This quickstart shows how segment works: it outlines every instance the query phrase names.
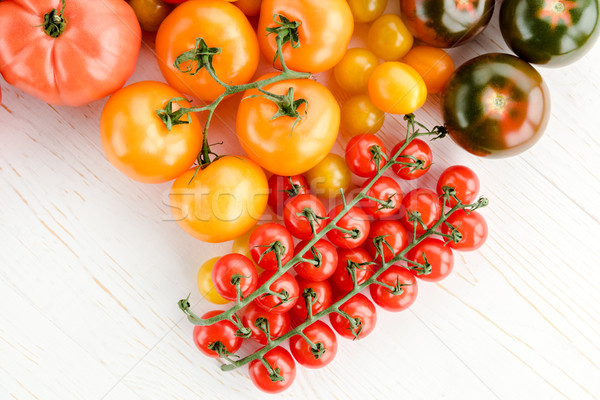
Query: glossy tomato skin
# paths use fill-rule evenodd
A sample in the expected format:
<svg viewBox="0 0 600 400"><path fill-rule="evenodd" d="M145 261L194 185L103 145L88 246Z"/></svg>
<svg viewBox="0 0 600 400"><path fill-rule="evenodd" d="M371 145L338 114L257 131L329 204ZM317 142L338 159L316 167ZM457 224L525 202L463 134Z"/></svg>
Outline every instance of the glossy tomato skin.
<svg viewBox="0 0 600 400"><path fill-rule="evenodd" d="M210 302L214 304L225 304L229 303L229 300L223 298L217 291L213 283L212 278L212 271L216 262L221 258L219 257L215 257L208 260L202 264L198 271L197 278L197 284L200 294L206 299Z"/></svg>
<svg viewBox="0 0 600 400"><path fill-rule="evenodd" d="M509 157L521 153L535 144L542 136L550 115L550 93L540 74L531 65L518 58L507 54L492 53L479 56L467 62L457 69L443 91L442 106L445 125L452 139L466 150L476 155L493 158Z"/></svg>
<svg viewBox="0 0 600 400"><path fill-rule="evenodd" d="M431 266L431 270L428 274L420 273L412 268L411 272L417 277L425 281L435 282L440 281L448 276L452 272L454 263L454 257L452 249L449 244L445 245L443 241L429 236L419 243L407 253L406 258L422 265L425 265L425 257Z"/></svg>
<svg viewBox="0 0 600 400"><path fill-rule="evenodd" d="M385 113L375 105L368 95L360 94L349 98L341 105L341 115L340 126L342 134L347 140L357 135L364 134L374 134L380 130L385 120Z"/></svg>
<svg viewBox="0 0 600 400"><path fill-rule="evenodd" d="M350 48L345 54L338 64L333 69L335 79L340 87L349 93L354 94L366 93L368 82L370 75L374 69L379 63L377 56L368 50L361 48Z"/></svg>
<svg viewBox="0 0 600 400"><path fill-rule="evenodd" d="M292 235L302 240L310 240L313 236L313 227L316 233L320 232L327 224L327 218L325 206L317 197L311 194L303 194L294 197L286 203L284 211L284 223L286 227ZM309 220L306 216L301 214L304 212L310 213L311 209L316 218Z"/></svg>
<svg viewBox="0 0 600 400"><path fill-rule="evenodd" d="M236 287L232 282L232 278L235 274L241 276L239 280L242 298L248 296L257 288L258 276L255 268L251 260L247 257L243 255L235 253L231 253L222 257L216 261L211 272L211 276L213 284L216 290L224 299L232 301L237 300L237 291Z"/></svg>
<svg viewBox="0 0 600 400"><path fill-rule="evenodd" d="M324 239L320 239L313 245L311 249L303 254L303 258L318 261L318 266L307 262L302 262L295 265L294 268L296 272L299 276L312 281L322 281L327 279L335 272L338 261L338 254L336 248L330 243ZM296 254L308 244L308 241L301 241L296 247Z"/></svg>
<svg viewBox="0 0 600 400"><path fill-rule="evenodd" d="M415 69L422 77L426 85L428 94L432 94L440 92L454 71L455 67L452 58L443 50L439 48L430 46L415 46L405 55L402 61Z"/></svg>
<svg viewBox="0 0 600 400"><path fill-rule="evenodd" d="M526 62L552 67L558 67L570 64L582 57L594 44L598 38L600 13L598 0L546 0L542 1L528 0L508 0L502 2L500 13L500 27L504 40L514 53Z"/></svg>
<svg viewBox="0 0 600 400"><path fill-rule="evenodd" d="M266 208L268 189L266 176L261 168L250 160L242 156L227 156L213 162L203 170L198 171L192 180L196 169L190 169L177 178L173 183L170 194L170 204L173 217L182 228L191 235L203 241L214 243L232 240L244 233L254 226L260 218Z"/></svg>
<svg viewBox="0 0 600 400"><path fill-rule="evenodd" d="M349 234L334 228L327 232L327 237L330 242L339 247L346 248L355 248L361 246L368 238L370 227L370 223L368 217L363 210L357 207L352 207L345 215L340 218L335 225L343 229L350 231L357 231L358 235L351 238ZM338 205L331 210L329 214L330 219L334 219L344 207L342 205Z"/></svg>
<svg viewBox="0 0 600 400"><path fill-rule="evenodd" d="M162 0L128 0L128 4L132 7L141 26L142 30L149 32L156 32L158 29L161 23L172 10L172 6Z"/></svg>
<svg viewBox="0 0 600 400"><path fill-rule="evenodd" d="M381 254L376 253L378 250L375 246L374 239L379 236L384 236L384 239L387 244L383 243L383 254L385 262L389 261L402 250L407 247L409 240L408 234L402 223L397 220L379 220L372 223L368 239L366 243L366 247L372 259L381 262Z"/></svg>
<svg viewBox="0 0 600 400"><path fill-rule="evenodd" d="M123 0L92 1L84 0L68 0L63 14L67 23L61 35L56 38L49 36L40 25L44 20L44 15L54 9L60 12L61 2L53 0L25 1L0 1L0 73L8 83L45 102L56 105L81 106L100 99L121 88L134 71L141 43L141 29L133 9Z"/></svg>
<svg viewBox="0 0 600 400"><path fill-rule="evenodd" d="M288 293L290 301L283 303L279 297L273 295L259 296L253 301L261 308L272 313L279 314L289 311L299 299L299 288L296 279L288 273L284 273L270 285L269 290L273 292L280 293L284 290ZM261 286L277 272L275 271L264 271L259 275L257 287Z"/></svg>
<svg viewBox="0 0 600 400"><path fill-rule="evenodd" d="M387 157L387 151L382 141L376 136L372 134L362 134L353 137L347 144L345 152L345 157L346 163L351 171L355 174L362 177L374 177L378 171L376 162L373 155L374 151L378 150L380 154L379 163L380 168L384 165Z"/></svg>
<svg viewBox="0 0 600 400"><path fill-rule="evenodd" d="M273 119L278 110L276 104L262 96L248 97L261 94L256 90L245 91L237 112L236 129L241 145L248 156L264 168L277 175L288 176L302 174L316 165L327 156L337 137L340 121L340 110L336 100L326 87L314 81L308 80L289 80L267 85L264 89L279 95L285 95L291 86L294 90L294 100L303 99L307 100L309 109L302 105L297 110L302 117L294 127L295 118L284 116ZM260 79L264 79L274 75L266 75Z"/></svg>
<svg viewBox="0 0 600 400"><path fill-rule="evenodd" d="M453 47L464 43L479 34L489 23L493 13L495 0L472 0L456 1L434 0L400 0L401 17L414 37L429 45L444 48Z"/></svg>
<svg viewBox="0 0 600 400"><path fill-rule="evenodd" d="M379 276L376 280L391 286L398 284L407 286L402 286L402 293L398 294L392 294L389 288L376 284L371 284L369 288L372 299L379 306L388 311L398 312L406 309L412 305L416 299L418 292L418 288L416 280L413 274L406 268L396 265L392 265Z"/></svg>
<svg viewBox="0 0 600 400"><path fill-rule="evenodd" d="M238 0L232 3L241 9L246 16L250 17L259 16L262 0Z"/></svg>
<svg viewBox="0 0 600 400"><path fill-rule="evenodd" d="M291 313L299 320L304 321L307 317L307 306L305 293L310 293L311 289L315 296L311 309L313 316L331 305L332 301L332 289L330 284L327 280L321 281L313 281L298 277L297 279L299 287L299 291L300 295L299 299L291 310Z"/></svg>
<svg viewBox="0 0 600 400"><path fill-rule="evenodd" d="M245 307L241 320L244 326L250 328L251 332L251 338L261 344L266 345L267 343L267 339L265 333L258 328L255 324L256 320L261 317L266 318L269 324L270 334L272 340L283 335L289 331L291 322L288 313L280 313L278 314L267 311L261 308L253 302Z"/></svg>
<svg viewBox="0 0 600 400"><path fill-rule="evenodd" d="M309 189L307 181L302 175L286 176L282 176L273 174L268 180L269 188L269 192L268 203L272 210L279 215L282 215L285 203L292 197L298 195L308 193Z"/></svg>
<svg viewBox="0 0 600 400"><path fill-rule="evenodd" d="M323 198L335 198L341 196L340 188L346 194L350 188L352 175L344 159L344 158L334 153L330 153L311 169L306 172L306 178L310 186L311 192Z"/></svg>
<svg viewBox="0 0 600 400"><path fill-rule="evenodd" d="M351 9L353 17L355 22L360 23L366 23L371 22L378 18L385 10L387 4L387 0L348 0L348 3Z"/></svg>
<svg viewBox="0 0 600 400"><path fill-rule="evenodd" d="M144 81L135 83L119 90L110 97L103 109L100 122L100 130L102 145L107 159L118 169L133 180L148 183L163 183L176 178L188 170L195 161L202 145L202 124L192 112L183 120L189 120L189 124L173 125L170 131L156 114L157 110L164 109L168 101L176 97L183 97L178 91L161 82ZM174 103L187 108L192 106L184 100Z"/></svg>
<svg viewBox="0 0 600 400"><path fill-rule="evenodd" d="M241 346L243 339L235 335L237 328L230 320L223 320L211 325L201 326L194 326L193 335L193 339L196 346L202 353L209 357L214 358L218 358L218 353L213 350L208 349L208 346L215 342L219 341L224 345L226 350L231 353L235 353ZM206 319L221 314L223 311L216 310L205 313L201 318Z"/></svg>
<svg viewBox="0 0 600 400"><path fill-rule="evenodd" d="M393 114L409 114L420 108L425 102L427 95L427 90L426 85L423 79L415 69L405 63L394 61L388 61L377 66L369 78L368 87L369 96L373 103L382 111Z"/></svg>
<svg viewBox="0 0 600 400"><path fill-rule="evenodd" d="M277 47L275 39L277 34L266 35L268 27L276 27L277 25L273 20L274 14L280 14L292 21L299 21L298 33L300 46L294 49L289 43L283 46L283 56L287 66L293 70L316 73L328 70L335 66L343 57L348 46L354 27L352 15L350 8L346 0L330 0L325 2L318 0L263 0L262 4L257 32L261 51L268 61L273 60Z"/></svg>
<svg viewBox="0 0 600 400"><path fill-rule="evenodd" d="M433 156L429 145L424 141L420 139L413 139L396 158L396 161L410 163L416 161L407 156L411 156L422 162L421 167L413 170L413 167L409 167L401 164L394 164L391 168L398 177L405 180L413 180L422 176L428 172L433 160ZM397 154L404 142L400 142L392 149L392 155Z"/></svg>
<svg viewBox="0 0 600 400"><path fill-rule="evenodd" d="M367 198L360 200L359 205L362 210L369 215L378 218L383 218L390 217L398 213L401 207L403 193L398 183L392 178L385 176L381 176L371 187L366 193L367 196L384 201L389 202L388 207L383 208L381 204L372 200ZM361 187L363 190L369 182L368 180Z"/></svg>
<svg viewBox="0 0 600 400"><path fill-rule="evenodd" d="M438 179L436 190L440 196L444 195L444 191L443 189L445 186L454 188L456 197L464 204L471 204L475 202L480 188L479 178L473 170L463 165L454 165L444 170ZM448 200L444 207L453 207L457 202L452 198L448 198Z"/></svg>
<svg viewBox="0 0 600 400"><path fill-rule="evenodd" d="M474 251L481 247L486 241L488 234L488 228L487 223L483 216L476 211L465 212L464 210L457 210L445 221L455 227L462 235L462 240L457 243L450 241L447 246L460 251ZM442 233L446 234L450 234L451 230L445 223L442 227Z"/></svg>
<svg viewBox="0 0 600 400"><path fill-rule="evenodd" d="M260 58L257 39L252 27L241 10L228 2L217 0L189 0L175 8L162 23L156 35L156 51L158 63L162 73L168 83L179 91L209 102L218 97L225 89L211 77L205 67L193 75L179 71L174 65L175 59L181 54L195 48L197 38L203 38L209 48L218 47L222 52L213 57L214 70L221 81L231 84L241 84L249 82L256 70ZM183 70L192 66L188 61L179 66Z"/></svg>
<svg viewBox="0 0 600 400"><path fill-rule="evenodd" d="M359 334L357 328L353 331L358 334L358 338L361 339L369 335L373 330L377 321L377 314L375 306L373 304L367 297L360 293L358 293L352 297L339 307L343 311L355 318L360 318L362 325L362 329ZM355 336L348 320L337 313L331 313L329 315L332 326L336 332L344 338L354 340Z"/></svg>
<svg viewBox="0 0 600 400"><path fill-rule="evenodd" d="M323 321L317 320L302 331L314 344L320 343L325 350L317 359L311 352L311 347L302 336L298 335L291 337L289 343L291 352L298 363L308 368L321 368L327 365L334 359L337 352L337 339L332 329Z"/></svg>
<svg viewBox="0 0 600 400"><path fill-rule="evenodd" d="M356 269L356 276L357 286L363 283L372 276L377 268L377 265L369 263L374 259L363 247L353 249L339 249L338 254L338 263L335 271L330 280L334 289L338 292L342 293L346 293L353 289L353 282L351 277L347 268L349 261L353 262L359 265Z"/></svg>
<svg viewBox="0 0 600 400"><path fill-rule="evenodd" d="M401 219L403 225L412 236L414 228L414 222L409 220L411 212L419 212L421 220L426 226L427 230L418 222L416 226L416 233L419 234L423 233L434 225L439 219L441 215L441 202L437 194L429 189L417 188L406 194L402 202L404 209L404 213Z"/></svg>
<svg viewBox="0 0 600 400"><path fill-rule="evenodd" d="M292 236L284 226L276 223L267 223L256 228L250 236L249 242L250 254L255 263L264 269L274 271L278 269L277 258L274 251L268 251L270 245L277 241L283 246L281 257L281 265L287 263L294 256L294 244Z"/></svg>
<svg viewBox="0 0 600 400"><path fill-rule="evenodd" d="M413 37L400 17L394 14L386 14L374 20L369 29L367 41L369 50L373 52L378 57L387 61L398 60L407 54L413 44Z"/></svg>
<svg viewBox="0 0 600 400"><path fill-rule="evenodd" d="M255 386L264 392L273 394L282 392L288 388L294 381L296 374L296 368L294 360L288 351L281 346L277 346L266 353L264 357L271 367L279 370L279 373L284 379L280 381L272 381L266 368L260 360L254 360L250 362L248 368L250 377Z"/></svg>

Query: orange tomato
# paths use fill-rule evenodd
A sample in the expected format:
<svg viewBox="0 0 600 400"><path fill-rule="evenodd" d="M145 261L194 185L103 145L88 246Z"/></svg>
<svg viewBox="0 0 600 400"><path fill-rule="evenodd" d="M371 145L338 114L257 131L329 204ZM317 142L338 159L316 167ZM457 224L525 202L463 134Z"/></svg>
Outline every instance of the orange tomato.
<svg viewBox="0 0 600 400"><path fill-rule="evenodd" d="M440 92L454 71L455 67L451 57L442 49L430 46L416 46L409 51L404 57L403 62L414 68L422 77L426 85L428 93L436 93Z"/></svg>
<svg viewBox="0 0 600 400"><path fill-rule="evenodd" d="M171 87L161 82L144 81L132 84L119 90L109 98L101 114L100 125L101 141L106 157L116 168L134 180L147 183L159 183L169 181L182 174L194 163L202 145L202 124L192 112L189 116L189 124L173 125L170 132L155 112L160 109L164 109L170 99L183 96ZM174 108L181 106L187 108L192 106L186 101L180 101L173 104ZM186 116L181 120L188 120Z"/></svg>
<svg viewBox="0 0 600 400"><path fill-rule="evenodd" d="M412 113L423 105L426 99L427 93L427 89L423 80L416 70L408 65L400 62L384 62L377 67L373 72L370 78L368 85L369 96L375 105L381 110L388 113L397 114L405 114Z"/></svg>
<svg viewBox="0 0 600 400"><path fill-rule="evenodd" d="M251 17L259 15L261 6L262 0L238 0L233 3L239 8L240 8L245 15Z"/></svg>
<svg viewBox="0 0 600 400"><path fill-rule="evenodd" d="M203 38L209 48L220 48L221 52L213 56L213 65L217 76L221 81L231 85L248 83L257 69L259 58L258 44L254 30L241 10L230 3L220 0L189 0L176 7L162 23L156 35L156 51L159 67L167 82L179 91L209 102L221 95L225 89L211 77L204 67L193 75L179 71L174 65L175 59L181 54L195 48L197 38ZM189 67L196 68L196 62L186 61L179 66L184 70Z"/></svg>
<svg viewBox="0 0 600 400"><path fill-rule="evenodd" d="M276 34L267 34L267 27L274 27L278 26L273 20L274 14L280 14L292 21L299 21L298 33L300 46L294 49L289 43L283 46L283 56L287 66L292 70L317 73L330 69L340 61L345 53L353 31L354 22L350 8L346 0L263 0L258 27L258 38L261 51L268 60L273 60L277 49L276 40Z"/></svg>

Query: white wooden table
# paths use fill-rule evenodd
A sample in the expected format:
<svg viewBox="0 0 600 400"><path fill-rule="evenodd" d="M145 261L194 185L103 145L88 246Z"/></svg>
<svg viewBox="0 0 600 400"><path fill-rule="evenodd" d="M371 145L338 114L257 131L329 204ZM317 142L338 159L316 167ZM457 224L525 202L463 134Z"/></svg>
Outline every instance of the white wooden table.
<svg viewBox="0 0 600 400"><path fill-rule="evenodd" d="M191 343L192 328L175 303L190 292L194 311L199 313L214 308L196 290L196 271L205 259L230 252L230 243L208 246L188 236L171 220L166 200L170 184L144 185L129 180L106 162L99 140L99 117L106 99L81 108L53 107L12 88L0 79L3 95L0 116L0 399L119 400L261 398L266 396L253 387L245 368L228 373L220 372L217 361L203 357ZM433 142L435 164L420 185L432 186L440 172L451 164L466 164L477 171L491 206L482 211L489 223L490 237L482 250L457 255L454 274L440 284L421 283L419 297L412 309L396 315L379 310L378 326L370 336L356 343L342 339L337 358L322 371L300 368L294 385L278 397L459 399L600 398L600 133L600 44L587 55L576 64L559 70L539 69L551 90L553 111L545 137L531 150L516 158L488 161L467 154L449 140ZM480 53L506 50L499 33L496 15L491 26L473 42L450 52L457 65ZM152 36L144 36L149 45L143 46L136 71L128 83L146 79L162 80L151 50ZM229 120L226 116L212 127L212 137L226 141L223 152L241 152ZM439 97L431 97L417 115L426 125L440 124ZM388 117L381 134L386 143L392 144L404 132L399 118ZM327 82L327 73L317 78ZM405 192L415 186L403 185Z"/></svg>

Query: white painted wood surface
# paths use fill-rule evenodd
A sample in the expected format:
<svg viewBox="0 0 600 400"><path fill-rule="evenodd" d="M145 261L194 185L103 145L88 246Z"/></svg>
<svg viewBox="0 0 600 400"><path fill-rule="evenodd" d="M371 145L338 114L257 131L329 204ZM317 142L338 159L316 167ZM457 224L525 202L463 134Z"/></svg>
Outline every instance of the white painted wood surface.
<svg viewBox="0 0 600 400"><path fill-rule="evenodd" d="M197 270L204 260L230 251L230 243L209 246L189 237L171 220L166 201L169 185L146 185L133 182L114 169L104 158L99 139L99 117L106 99L82 108L52 107L1 82L3 98L0 123L0 399L92 399L119 400L264 398L248 379L246 367L230 373L220 372L217 361L202 357L191 342L192 327L177 308L176 301L190 293L193 309L199 313L215 307L200 297L195 284ZM439 173L449 165L461 163L476 169L491 204L484 212L491 236L482 250L457 256L455 272L441 284L420 284L419 299L409 311L394 315L380 310L377 329L359 343L342 340L337 358L322 371L300 368L293 387L279 396L283 398L546 399L584 399L600 397L600 199L600 75L600 44L576 64L559 70L539 69L552 91L552 115L546 135L532 150L518 157L502 160L485 160L469 155L448 140L433 142L435 165L419 185L432 186ZM479 53L505 50L495 17L489 28L471 44L450 51L457 65ZM138 66L129 83L145 79L162 80L152 53L152 37L146 35ZM213 126L212 138L225 140L224 152L240 152L233 129L223 111L222 120ZM416 115L426 124L440 124L439 97L432 97ZM404 132L399 118L388 117L381 134L387 143L392 143ZM231 109L236 101L229 101L224 108ZM403 183L405 192L414 187ZM327 73L317 79L328 81Z"/></svg>

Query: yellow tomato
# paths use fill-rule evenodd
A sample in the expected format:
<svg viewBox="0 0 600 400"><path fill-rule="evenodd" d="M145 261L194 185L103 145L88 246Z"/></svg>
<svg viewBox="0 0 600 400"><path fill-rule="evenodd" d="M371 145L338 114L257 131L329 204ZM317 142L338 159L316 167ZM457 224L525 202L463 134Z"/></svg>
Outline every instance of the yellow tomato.
<svg viewBox="0 0 600 400"><path fill-rule="evenodd" d="M213 284L211 275L214 265L221 257L215 257L206 261L200 268L197 275L197 283L200 294L206 299L210 302L214 304L225 304L230 302L223 298L216 290Z"/></svg>
<svg viewBox="0 0 600 400"><path fill-rule="evenodd" d="M334 198L341 195L340 189L347 193L351 184L351 172L346 163L344 158L334 153L330 153L318 164L310 170L306 172L305 176L312 192L318 196L328 198Z"/></svg>
<svg viewBox="0 0 600 400"><path fill-rule="evenodd" d="M250 236L259 225L255 225L255 226L245 233L233 240L232 245L232 252L235 253L241 254L249 258L253 262L256 269L258 273L265 271L259 266L254 262L252 257L250 253L249 242Z"/></svg>
<svg viewBox="0 0 600 400"><path fill-rule="evenodd" d="M352 48L347 51L342 59L334 68L334 77L341 88L352 94L367 93L368 80L372 72L379 63L378 59L373 53L368 50L360 48Z"/></svg>
<svg viewBox="0 0 600 400"><path fill-rule="evenodd" d="M427 88L422 78L416 70L408 65L400 62L384 62L377 67L371 76L368 84L369 96L375 105L382 111L394 114L408 114L413 112L423 105L427 96Z"/></svg>
<svg viewBox="0 0 600 400"><path fill-rule="evenodd" d="M347 99L343 104L341 108L341 131L344 137L347 139L360 134L374 134L382 128L385 117L385 113L375 106L368 95L357 95Z"/></svg>
<svg viewBox="0 0 600 400"><path fill-rule="evenodd" d="M367 39L368 47L376 56L384 60L398 60L408 53L413 44L413 36L399 16L392 14L386 14L374 21L369 30Z"/></svg>
<svg viewBox="0 0 600 400"><path fill-rule="evenodd" d="M355 22L360 23L367 23L372 21L379 17L383 13L385 9L387 4L387 0L348 0L349 5Z"/></svg>
<svg viewBox="0 0 600 400"><path fill-rule="evenodd" d="M430 46L416 46L409 51L404 57L403 61L415 69L421 76L426 84L428 93L436 93L440 92L455 70L454 64L450 56L442 49Z"/></svg>

